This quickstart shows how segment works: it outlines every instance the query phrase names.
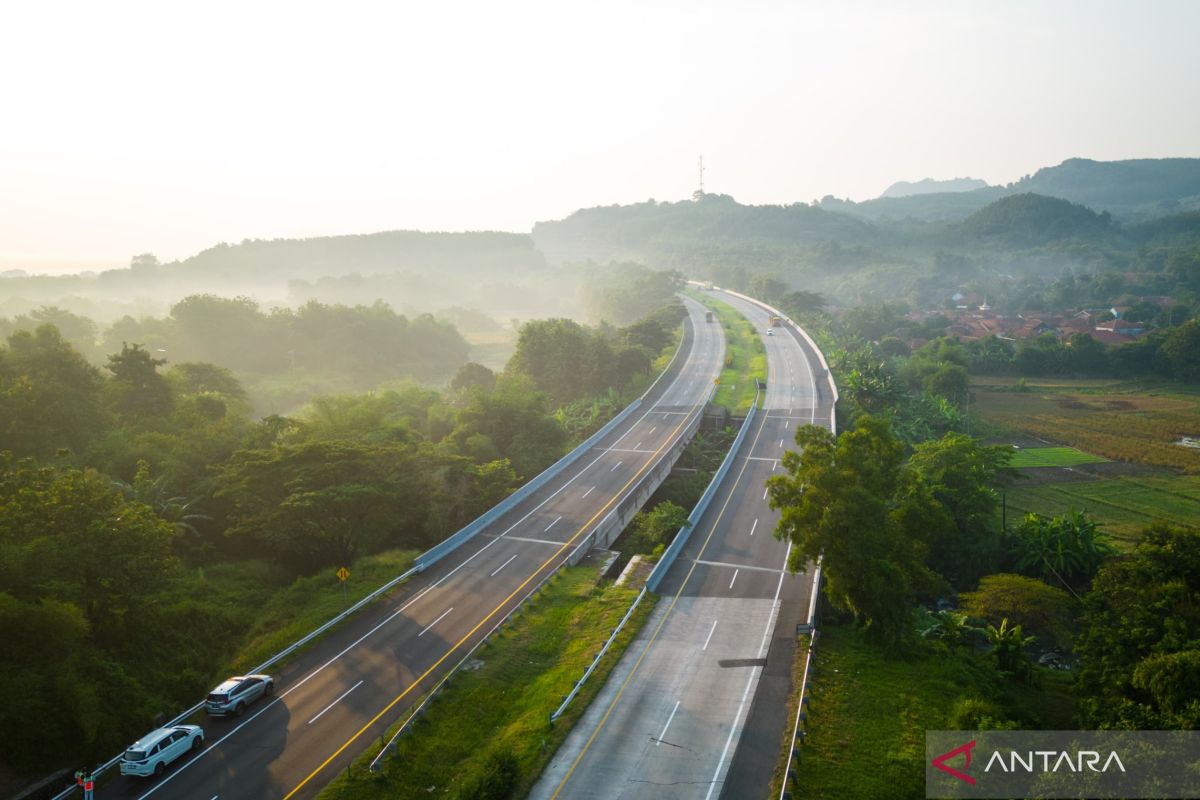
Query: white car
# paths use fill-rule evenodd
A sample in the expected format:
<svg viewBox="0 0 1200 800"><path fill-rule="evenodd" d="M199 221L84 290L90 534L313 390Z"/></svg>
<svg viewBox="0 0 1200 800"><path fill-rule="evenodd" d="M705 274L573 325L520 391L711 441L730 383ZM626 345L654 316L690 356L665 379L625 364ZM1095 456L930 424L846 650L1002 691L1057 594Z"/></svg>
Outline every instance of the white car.
<svg viewBox="0 0 1200 800"><path fill-rule="evenodd" d="M217 686L208 696L205 706L208 713L215 716L231 715L240 717L246 706L264 696L271 695L274 690L273 677L264 673L255 675L232 677Z"/></svg>
<svg viewBox="0 0 1200 800"><path fill-rule="evenodd" d="M191 751L201 749L204 741L204 732L198 725L179 725L171 727L161 728L148 734L130 746L123 755L120 764L121 775L154 776L161 775L167 766L183 755Z"/></svg>
<svg viewBox="0 0 1200 800"><path fill-rule="evenodd" d="M773 329L769 328L766 331L766 335L769 336L773 336Z"/></svg>

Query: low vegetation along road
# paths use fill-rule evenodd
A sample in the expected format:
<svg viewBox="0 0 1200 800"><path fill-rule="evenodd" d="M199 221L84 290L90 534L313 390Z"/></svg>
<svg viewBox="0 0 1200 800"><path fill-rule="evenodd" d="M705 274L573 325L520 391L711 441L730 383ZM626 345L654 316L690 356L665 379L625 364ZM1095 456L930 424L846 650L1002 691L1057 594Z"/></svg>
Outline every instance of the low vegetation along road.
<svg viewBox="0 0 1200 800"><path fill-rule="evenodd" d="M106 797L205 800L311 798L357 755L378 742L385 731L572 552L676 442L695 414L700 414L723 361L724 339L719 326L704 323L704 308L689 299L683 349L674 366L629 420L539 491L406 586L397 597L370 608L302 654L276 676L276 695L249 708L244 717L204 722L206 747L195 757L176 763L161 780L121 778L103 790Z"/></svg>
<svg viewBox="0 0 1200 800"><path fill-rule="evenodd" d="M799 424L829 426L834 402L816 354L789 326L778 327L768 337L769 315L762 307L725 293L717 293L752 322L763 337L768 361L768 381L763 406L736 455L734 464L661 587L662 601L602 692L552 762L531 797L539 798L671 798L764 797L786 726L784 718L796 624L807 619L812 587L811 572L793 575L785 571L789 547L772 536L779 515L768 508L764 483L775 471Z"/></svg>

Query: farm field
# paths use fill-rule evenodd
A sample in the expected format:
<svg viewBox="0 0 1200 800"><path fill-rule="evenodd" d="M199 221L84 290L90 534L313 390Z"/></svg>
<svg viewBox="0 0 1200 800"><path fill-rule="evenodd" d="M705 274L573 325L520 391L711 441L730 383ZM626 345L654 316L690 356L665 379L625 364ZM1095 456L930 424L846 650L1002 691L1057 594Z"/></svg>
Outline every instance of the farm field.
<svg viewBox="0 0 1200 800"><path fill-rule="evenodd" d="M1014 450L1010 466L1014 468L1070 466L1092 463L1101 463L1110 460L1105 458L1086 453L1072 447L1048 447L1044 448L1026 448Z"/></svg>
<svg viewBox="0 0 1200 800"><path fill-rule="evenodd" d="M1007 521L1010 527L1025 514L1060 515L1072 509L1087 511L1121 545L1129 545L1145 527L1155 524L1200 527L1200 449L1185 447L1179 442L1200 432L1200 386L1157 383L1151 384L1096 379L1039 379L1015 386L1012 378L989 377L972 379L973 411L994 428L994 442L1047 445L1015 449L1011 465L1031 480L1019 480L1006 491Z"/></svg>
<svg viewBox="0 0 1200 800"><path fill-rule="evenodd" d="M1132 541L1141 530L1158 522L1179 526L1200 527L1200 476L1165 476L1156 477L1125 477L1084 482L1054 483L1009 488L1006 495L1008 521L1011 526L1026 513L1035 512L1044 515L1060 515L1072 509L1083 510L1102 524L1104 530L1121 543Z"/></svg>
<svg viewBox="0 0 1200 800"><path fill-rule="evenodd" d="M1197 387L1168 384L1143 385L1125 382L1090 380L1065 380L1031 381L1022 387L1014 386L1011 378L973 379L973 412L1008 434L1032 436L1052 445L1066 445L1112 460L1166 468L1188 474L1200 474L1200 449L1181 446L1180 440L1200 434L1200 394L1196 393Z"/></svg>

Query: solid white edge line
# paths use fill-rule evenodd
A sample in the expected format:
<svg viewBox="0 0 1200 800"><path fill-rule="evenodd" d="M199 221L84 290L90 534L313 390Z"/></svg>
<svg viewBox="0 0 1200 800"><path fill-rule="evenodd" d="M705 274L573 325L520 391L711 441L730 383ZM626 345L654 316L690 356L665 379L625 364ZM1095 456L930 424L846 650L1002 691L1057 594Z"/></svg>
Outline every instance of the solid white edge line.
<svg viewBox="0 0 1200 800"><path fill-rule="evenodd" d="M551 500L602 459L602 454L580 470L558 489L501 534L489 541L482 547L445 575L419 592L399 608L341 651L283 692L276 695L274 699L185 763L172 771L136 800L143 800L164 786L259 716L319 674L390 622L435 588L439 586L497 542L505 535ZM650 408L616 441L618 442L650 416L669 392L673 391L677 382L685 376L682 370L664 391L660 401ZM665 417L670 413L689 414L694 412L663 412Z"/></svg>
<svg viewBox="0 0 1200 800"><path fill-rule="evenodd" d="M314 717L307 723L310 725L322 716L353 691L363 684L364 680L361 680L353 686L332 702Z"/></svg>

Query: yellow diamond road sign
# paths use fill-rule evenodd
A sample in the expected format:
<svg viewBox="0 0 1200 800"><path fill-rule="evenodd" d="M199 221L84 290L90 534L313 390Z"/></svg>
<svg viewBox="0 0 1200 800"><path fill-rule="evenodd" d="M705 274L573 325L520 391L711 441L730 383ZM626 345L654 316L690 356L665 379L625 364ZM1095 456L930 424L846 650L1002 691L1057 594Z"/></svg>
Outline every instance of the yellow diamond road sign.
<svg viewBox="0 0 1200 800"><path fill-rule="evenodd" d="M336 575L340 581L345 582L351 574L345 567L341 567L336 573Z"/></svg>

